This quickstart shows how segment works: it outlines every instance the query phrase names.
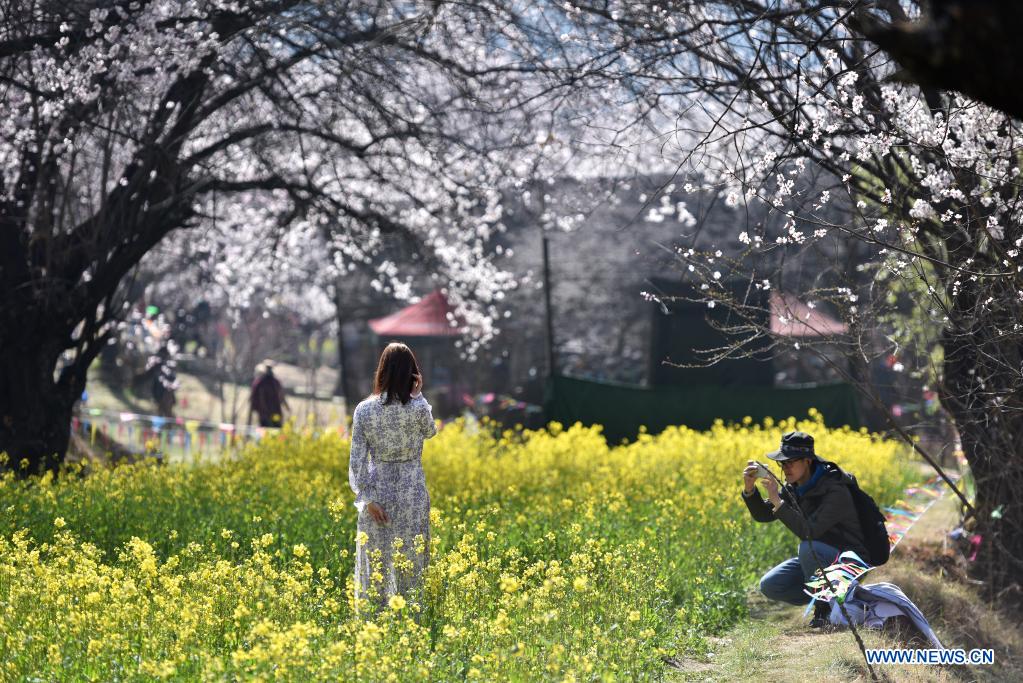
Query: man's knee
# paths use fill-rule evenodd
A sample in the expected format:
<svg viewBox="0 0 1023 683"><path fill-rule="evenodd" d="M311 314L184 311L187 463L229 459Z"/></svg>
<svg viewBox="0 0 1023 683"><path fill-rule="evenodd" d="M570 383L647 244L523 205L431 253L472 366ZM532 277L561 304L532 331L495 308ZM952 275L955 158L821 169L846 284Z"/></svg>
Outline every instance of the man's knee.
<svg viewBox="0 0 1023 683"><path fill-rule="evenodd" d="M767 574L760 579L759 585L759 589L762 594L769 599L774 600L780 600L785 592L784 587L780 586L777 577Z"/></svg>
<svg viewBox="0 0 1023 683"><path fill-rule="evenodd" d="M759 585L759 589L762 594L769 599L775 599L774 587L767 576L765 576L760 579Z"/></svg>

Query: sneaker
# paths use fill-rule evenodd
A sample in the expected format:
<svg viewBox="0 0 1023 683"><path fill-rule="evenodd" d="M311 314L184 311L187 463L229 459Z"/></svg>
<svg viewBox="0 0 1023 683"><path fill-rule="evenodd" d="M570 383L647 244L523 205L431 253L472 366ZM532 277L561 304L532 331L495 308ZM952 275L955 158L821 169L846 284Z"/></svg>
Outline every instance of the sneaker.
<svg viewBox="0 0 1023 683"><path fill-rule="evenodd" d="M816 601L814 605L814 614L808 626L813 629L821 629L830 624L829 616L830 616L831 607L830 602Z"/></svg>

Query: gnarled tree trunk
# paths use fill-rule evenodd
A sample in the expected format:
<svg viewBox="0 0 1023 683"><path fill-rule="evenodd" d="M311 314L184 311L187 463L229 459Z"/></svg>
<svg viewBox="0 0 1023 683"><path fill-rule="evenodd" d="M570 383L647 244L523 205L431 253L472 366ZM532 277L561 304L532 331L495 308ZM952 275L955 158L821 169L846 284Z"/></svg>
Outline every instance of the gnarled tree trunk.
<svg viewBox="0 0 1023 683"><path fill-rule="evenodd" d="M1005 307L999 314L980 314L980 292L962 292L955 298L949 325L943 336L945 359L941 400L954 419L976 486L973 529L982 539L972 573L985 582L989 598L1023 602L1020 579L1023 574L1023 409L1022 380L1023 346L1020 335L1009 333L1021 313L1010 281L1003 291L989 283L983 290L984 299L994 293Z"/></svg>
<svg viewBox="0 0 1023 683"><path fill-rule="evenodd" d="M55 372L61 349L43 341L47 335L23 329L16 340L6 339L0 350L0 452L7 454L8 461L6 466L24 474L53 470L63 461L70 437L72 411L75 401L82 393L85 383L85 376L77 377L67 373L55 380Z"/></svg>

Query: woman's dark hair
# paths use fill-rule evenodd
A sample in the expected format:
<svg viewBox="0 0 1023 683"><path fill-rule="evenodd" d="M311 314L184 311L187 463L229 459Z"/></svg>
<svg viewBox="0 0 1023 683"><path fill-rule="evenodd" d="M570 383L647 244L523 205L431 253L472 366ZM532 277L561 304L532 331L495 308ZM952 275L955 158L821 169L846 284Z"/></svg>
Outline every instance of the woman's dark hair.
<svg viewBox="0 0 1023 683"><path fill-rule="evenodd" d="M386 392L385 405L390 403L396 398L403 404L407 404L411 399L411 393L415 383L414 375L421 375L421 371L415 355L406 344L398 342L390 342L381 354L375 375L374 386L374 394L380 395Z"/></svg>

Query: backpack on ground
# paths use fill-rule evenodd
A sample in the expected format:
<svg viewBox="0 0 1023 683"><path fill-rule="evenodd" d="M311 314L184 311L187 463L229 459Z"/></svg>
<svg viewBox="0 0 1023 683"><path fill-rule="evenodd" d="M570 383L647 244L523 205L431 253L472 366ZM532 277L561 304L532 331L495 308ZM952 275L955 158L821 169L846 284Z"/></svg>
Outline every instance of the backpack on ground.
<svg viewBox="0 0 1023 683"><path fill-rule="evenodd" d="M864 543L869 557L863 558L875 567L885 564L890 556L890 546L885 517L872 497L861 489L853 475L845 472L833 462L825 462L825 466L838 472L845 478L848 484L864 538Z"/></svg>

